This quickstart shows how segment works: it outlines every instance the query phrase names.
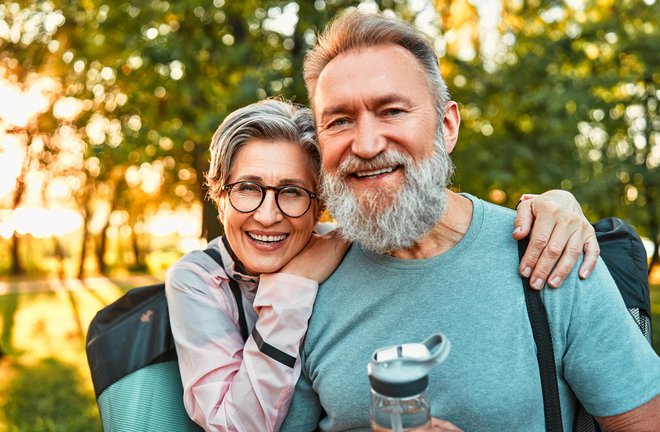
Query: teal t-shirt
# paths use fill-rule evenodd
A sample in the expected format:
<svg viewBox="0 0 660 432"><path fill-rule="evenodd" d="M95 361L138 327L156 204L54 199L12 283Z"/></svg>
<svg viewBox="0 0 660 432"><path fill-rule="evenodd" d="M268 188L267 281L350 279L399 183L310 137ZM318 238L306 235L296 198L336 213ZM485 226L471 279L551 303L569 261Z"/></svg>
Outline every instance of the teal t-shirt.
<svg viewBox="0 0 660 432"><path fill-rule="evenodd" d="M366 366L376 348L410 342L419 342L435 332L443 332L451 342L452 348L447 360L430 374L429 395L432 416L450 421L466 431L544 431L543 403L534 343L518 271L517 242L511 238L515 213L465 194L473 203L473 217L468 231L462 240L448 252L424 260L404 260L365 251L358 245L353 246L336 272L320 287L303 350L303 369L283 431L313 431L318 423L323 431L369 430L370 390ZM603 263L599 263L592 276L586 281L579 280L576 269L559 289L544 289L542 294L549 318L556 360L564 424L567 431L573 424L576 396L592 414L601 416L619 414L647 402L660 392L660 361L630 317L614 283Z"/></svg>

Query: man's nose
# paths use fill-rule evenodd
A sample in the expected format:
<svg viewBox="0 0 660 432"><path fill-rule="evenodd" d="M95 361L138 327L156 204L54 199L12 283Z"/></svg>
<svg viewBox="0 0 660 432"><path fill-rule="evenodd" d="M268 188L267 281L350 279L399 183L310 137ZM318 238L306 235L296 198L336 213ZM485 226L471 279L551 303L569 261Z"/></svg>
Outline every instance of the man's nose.
<svg viewBox="0 0 660 432"><path fill-rule="evenodd" d="M376 156L385 150L387 146L387 141L379 127L377 119L368 116L359 119L356 125L356 134L351 149L354 154L364 159L370 159Z"/></svg>
<svg viewBox="0 0 660 432"><path fill-rule="evenodd" d="M276 192L272 190L267 190L265 195L264 200L257 210L255 211L253 216L255 220L264 226L270 226L282 220L283 216L276 204Z"/></svg>

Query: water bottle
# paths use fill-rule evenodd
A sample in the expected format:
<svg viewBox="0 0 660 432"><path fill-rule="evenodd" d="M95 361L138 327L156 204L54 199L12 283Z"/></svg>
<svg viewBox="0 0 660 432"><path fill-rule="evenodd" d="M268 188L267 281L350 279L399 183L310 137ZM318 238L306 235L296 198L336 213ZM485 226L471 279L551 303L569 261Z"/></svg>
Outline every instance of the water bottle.
<svg viewBox="0 0 660 432"><path fill-rule="evenodd" d="M433 335L421 343L409 343L380 349L374 352L373 359L368 366L368 373L371 386L371 425L372 431L383 432L387 431L396 432L410 431L431 425L431 415L427 391L428 383L428 375L432 369L445 360L450 350L450 342L441 333Z"/></svg>

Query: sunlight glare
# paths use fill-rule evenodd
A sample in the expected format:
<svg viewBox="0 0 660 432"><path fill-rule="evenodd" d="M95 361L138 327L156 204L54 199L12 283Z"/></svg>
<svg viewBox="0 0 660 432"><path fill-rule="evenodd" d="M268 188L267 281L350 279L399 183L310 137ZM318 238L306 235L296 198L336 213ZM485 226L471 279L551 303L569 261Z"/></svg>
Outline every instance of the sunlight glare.
<svg viewBox="0 0 660 432"><path fill-rule="evenodd" d="M61 120L68 121L72 121L82 112L83 108L83 103L79 99L72 97L60 98L54 105L53 108L53 113L55 117Z"/></svg>
<svg viewBox="0 0 660 432"><path fill-rule="evenodd" d="M178 242L178 248L185 254L191 252L195 250L202 250L206 248L208 244L206 239L195 237L189 237L183 238Z"/></svg>
<svg viewBox="0 0 660 432"><path fill-rule="evenodd" d="M21 151L20 137L13 135L8 135L0 131L0 197L7 195L15 189L15 182L20 173L23 159L23 155Z"/></svg>
<svg viewBox="0 0 660 432"><path fill-rule="evenodd" d="M177 234L183 237L200 237L201 233L201 228L199 222L199 217L190 213L168 212L162 211L148 219L145 225L145 231L154 236L165 236Z"/></svg>
<svg viewBox="0 0 660 432"><path fill-rule="evenodd" d="M290 3L282 8L276 7L270 8L268 11L269 18L264 20L263 25L265 29L279 33L285 36L289 36L293 35L298 19L298 15L299 5L295 3Z"/></svg>
<svg viewBox="0 0 660 432"><path fill-rule="evenodd" d="M0 81L0 100L11 101L11 103L0 105L0 121L7 124L10 128L14 127L25 128L35 116L48 110L53 93L57 86L54 80L48 77L38 77L25 93L18 88L5 80Z"/></svg>
<svg viewBox="0 0 660 432"><path fill-rule="evenodd" d="M45 238L53 236L61 236L75 231L81 228L83 221L81 215L76 211L69 209L51 209L32 207L19 207L13 213L9 221L12 225L12 230L21 235L29 234L36 238Z"/></svg>

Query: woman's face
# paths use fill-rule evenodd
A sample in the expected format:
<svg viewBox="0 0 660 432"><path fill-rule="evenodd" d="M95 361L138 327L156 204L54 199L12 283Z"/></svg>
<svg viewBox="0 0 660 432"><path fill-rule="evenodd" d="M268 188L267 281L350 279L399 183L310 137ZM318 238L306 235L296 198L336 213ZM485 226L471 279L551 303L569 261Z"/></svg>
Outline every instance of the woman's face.
<svg viewBox="0 0 660 432"><path fill-rule="evenodd" d="M226 237L232 249L248 274L254 275L276 272L286 264L304 248L310 238L320 212L318 200L313 199L309 210L302 216L293 219L281 213L276 204L274 191L268 190L263 202L254 212L242 213L234 209L229 201L228 191L222 193L219 203L219 217L224 227ZM316 191L317 179L311 171L307 153L296 143L281 141L252 140L242 147L236 155L227 184L243 181L250 181L265 186L297 185L311 191Z"/></svg>

